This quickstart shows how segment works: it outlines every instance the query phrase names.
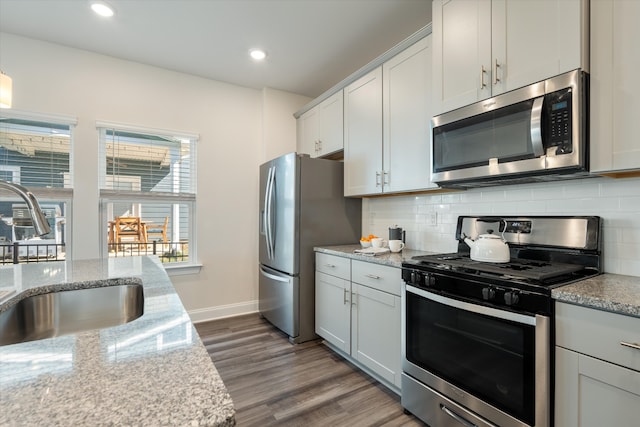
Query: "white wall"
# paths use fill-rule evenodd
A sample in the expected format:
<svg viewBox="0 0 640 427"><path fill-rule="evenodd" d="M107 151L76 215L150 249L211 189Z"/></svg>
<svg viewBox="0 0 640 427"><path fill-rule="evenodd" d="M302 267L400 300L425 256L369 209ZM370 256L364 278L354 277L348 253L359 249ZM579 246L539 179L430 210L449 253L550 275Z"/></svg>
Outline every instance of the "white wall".
<svg viewBox="0 0 640 427"><path fill-rule="evenodd" d="M96 120L199 134L197 166L198 170L197 229L199 261L204 265L199 274L172 277L181 299L194 318L224 315L257 309L257 256L258 166L266 156L276 152L295 150L295 120L292 115L309 99L278 91L249 89L4 33L0 33L0 65L13 79L13 107L17 110L47 114L75 116L78 120L74 142L75 172L72 243L74 259L98 258L101 230L105 230L98 219L98 136L95 126ZM274 149L269 146L274 139L278 142Z"/></svg>
<svg viewBox="0 0 640 427"><path fill-rule="evenodd" d="M603 218L603 251L605 272L640 276L640 177L616 180L608 178L591 178L571 181L494 187L442 194L403 196L365 200L363 204L363 234L373 233L388 238L388 228L396 224L406 229L407 247L417 249L438 252L453 252L457 250L457 242L454 238L458 215L596 215ZM432 213L436 213L437 225L431 225Z"/></svg>
<svg viewBox="0 0 640 427"><path fill-rule="evenodd" d="M263 138L264 142L263 146L264 150L262 160L264 162L296 150L296 120L291 112L292 106L297 106L297 111L313 99L304 96L276 90L268 88L264 88L263 93Z"/></svg>

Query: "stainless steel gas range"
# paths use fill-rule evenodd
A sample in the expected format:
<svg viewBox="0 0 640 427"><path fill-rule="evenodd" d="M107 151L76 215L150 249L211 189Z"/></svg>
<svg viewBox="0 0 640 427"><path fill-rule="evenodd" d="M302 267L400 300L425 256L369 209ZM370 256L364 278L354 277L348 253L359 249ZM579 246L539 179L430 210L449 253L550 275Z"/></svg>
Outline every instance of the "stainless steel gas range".
<svg viewBox="0 0 640 427"><path fill-rule="evenodd" d="M402 406L432 427L488 426L515 427L548 427L552 425L553 407L553 351L554 310L551 294L552 289L602 272L600 218L591 216L478 217L460 216L455 234L459 244L457 253L417 257L403 263L403 351ZM474 260L465 238L478 241L484 237L493 237L509 247L509 262L487 262ZM492 246L481 255L491 258Z"/></svg>

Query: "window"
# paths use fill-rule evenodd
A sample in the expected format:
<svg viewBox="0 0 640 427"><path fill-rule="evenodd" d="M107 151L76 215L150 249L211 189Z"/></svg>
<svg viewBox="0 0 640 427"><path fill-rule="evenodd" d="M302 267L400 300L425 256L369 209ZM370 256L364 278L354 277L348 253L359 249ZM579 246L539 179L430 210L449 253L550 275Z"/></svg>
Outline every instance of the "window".
<svg viewBox="0 0 640 427"><path fill-rule="evenodd" d="M70 217L69 213L73 194L71 169L73 132L76 122L75 118L27 113L11 110L0 110L0 179L27 187L37 198L51 228L51 232L43 236L36 236L26 204L20 196L8 190L0 190L0 263L31 262L39 262L53 260L63 260L70 255L66 218Z"/></svg>
<svg viewBox="0 0 640 427"><path fill-rule="evenodd" d="M98 123L100 139L100 193L104 232L107 244L102 246L109 257L152 255L158 255L162 262L177 266L195 263L195 209L196 197L195 152L197 136L158 130L152 130L114 124Z"/></svg>

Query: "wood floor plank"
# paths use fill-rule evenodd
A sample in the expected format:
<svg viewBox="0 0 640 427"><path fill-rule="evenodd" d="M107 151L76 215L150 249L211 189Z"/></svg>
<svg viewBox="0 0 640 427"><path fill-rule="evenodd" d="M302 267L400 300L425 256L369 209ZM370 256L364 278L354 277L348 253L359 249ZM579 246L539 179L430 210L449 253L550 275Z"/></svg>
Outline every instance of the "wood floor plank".
<svg viewBox="0 0 640 427"><path fill-rule="evenodd" d="M252 314L196 324L196 328L208 352L230 393L237 411L236 418L237 426L298 426L302 427L329 426L367 427L374 426L396 427L403 426L425 426L413 416L404 413L397 395L326 346L319 340L294 345L289 342L286 335L271 325L257 314Z"/></svg>

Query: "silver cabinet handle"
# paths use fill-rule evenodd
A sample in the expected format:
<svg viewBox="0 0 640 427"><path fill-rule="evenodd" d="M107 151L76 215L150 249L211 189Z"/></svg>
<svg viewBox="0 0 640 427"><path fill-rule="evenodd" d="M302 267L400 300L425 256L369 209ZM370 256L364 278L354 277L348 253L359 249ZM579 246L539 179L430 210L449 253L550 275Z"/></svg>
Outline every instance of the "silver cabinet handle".
<svg viewBox="0 0 640 427"><path fill-rule="evenodd" d="M389 185L389 171L383 171L383 185Z"/></svg>
<svg viewBox="0 0 640 427"><path fill-rule="evenodd" d="M322 140L319 140L317 141L318 145L318 152L322 152Z"/></svg>
<svg viewBox="0 0 640 427"><path fill-rule="evenodd" d="M480 90L484 89L486 86L486 84L484 82L484 75L486 72L483 65L481 65L480 74Z"/></svg>
<svg viewBox="0 0 640 427"><path fill-rule="evenodd" d="M494 59L493 75L493 85L497 85L500 80L498 77L498 68L500 68L497 58Z"/></svg>
<svg viewBox="0 0 640 427"><path fill-rule="evenodd" d="M622 341L619 343L623 346L629 347L635 349L640 350L640 343L634 343Z"/></svg>
<svg viewBox="0 0 640 427"><path fill-rule="evenodd" d="M374 279L380 279L380 276L378 276L371 274L367 274L364 276Z"/></svg>
<svg viewBox="0 0 640 427"><path fill-rule="evenodd" d="M375 183L376 187L382 186L381 185L381 172L377 171L376 172L376 178Z"/></svg>
<svg viewBox="0 0 640 427"><path fill-rule="evenodd" d="M331 264L325 264L325 267L333 268L337 267L335 265Z"/></svg>
<svg viewBox="0 0 640 427"><path fill-rule="evenodd" d="M349 303L348 297L349 291L346 289L344 289L343 301L343 305L345 305Z"/></svg>
<svg viewBox="0 0 640 427"><path fill-rule="evenodd" d="M543 101L544 101L544 97L539 97L534 100L531 110L530 129L531 138L533 153L536 157L542 156L544 154L544 150L542 138L542 130L541 126Z"/></svg>
<svg viewBox="0 0 640 427"><path fill-rule="evenodd" d="M353 292L351 294L351 305L354 306L356 305L356 297L357 293Z"/></svg>

